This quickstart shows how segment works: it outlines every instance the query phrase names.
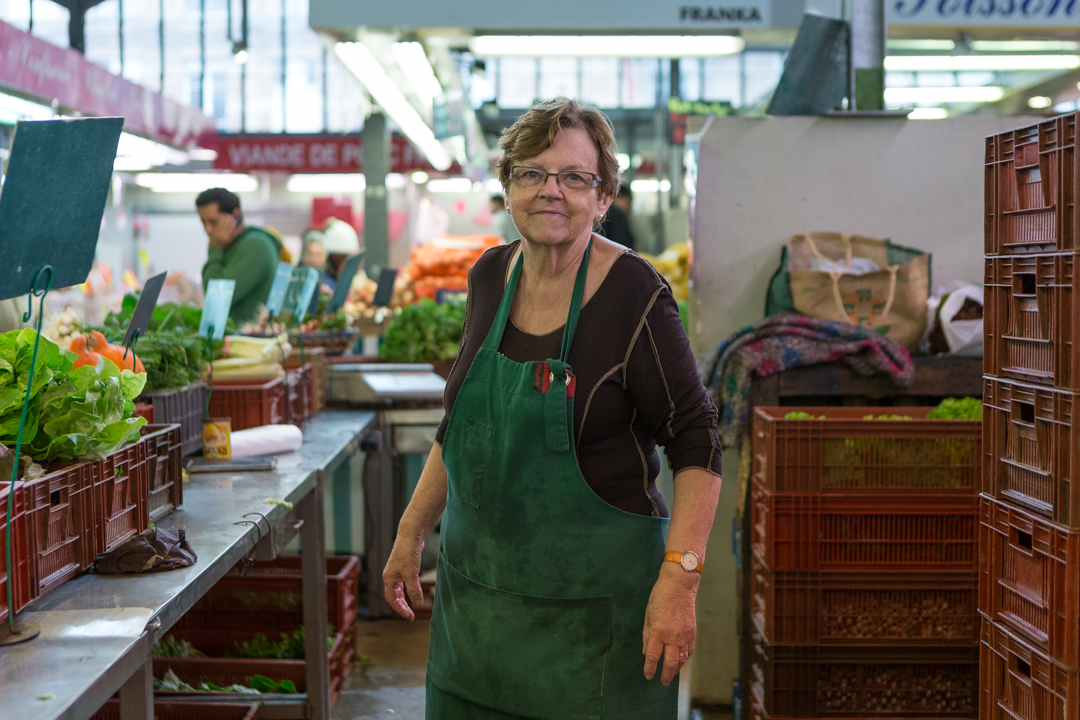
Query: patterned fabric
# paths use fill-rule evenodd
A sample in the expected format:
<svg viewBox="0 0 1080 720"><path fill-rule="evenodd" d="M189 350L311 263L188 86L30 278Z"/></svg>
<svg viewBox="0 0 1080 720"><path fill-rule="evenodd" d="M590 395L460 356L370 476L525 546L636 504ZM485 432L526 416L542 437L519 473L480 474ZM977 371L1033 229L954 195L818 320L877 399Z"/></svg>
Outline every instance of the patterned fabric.
<svg viewBox="0 0 1080 720"><path fill-rule="evenodd" d="M855 325L821 320L793 313L785 313L771 316L739 330L723 341L703 363L702 379L712 399L720 410L720 438L724 447L737 447L748 420L748 403L751 375L765 377L787 369L821 363L845 363L862 376L890 375L898 386L909 387L914 383L915 369L909 352L901 345L872 331Z"/></svg>

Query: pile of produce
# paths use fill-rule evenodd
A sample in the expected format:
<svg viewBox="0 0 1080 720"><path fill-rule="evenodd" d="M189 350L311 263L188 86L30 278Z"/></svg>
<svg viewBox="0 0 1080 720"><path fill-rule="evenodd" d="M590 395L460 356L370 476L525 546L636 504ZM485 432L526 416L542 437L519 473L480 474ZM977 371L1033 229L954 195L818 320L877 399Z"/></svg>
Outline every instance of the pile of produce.
<svg viewBox="0 0 1080 720"><path fill-rule="evenodd" d="M428 298L403 309L385 331L379 354L391 362L410 363L448 361L457 357L465 320L466 301L456 300L438 304Z"/></svg>
<svg viewBox="0 0 1080 720"><path fill-rule="evenodd" d="M981 398L966 397L961 399L955 398L946 398L932 411L927 415L928 419L948 419L981 420L983 416L983 404Z"/></svg>
<svg viewBox="0 0 1080 720"><path fill-rule="evenodd" d="M233 649L225 653L226 657L255 659L302 660L306 657L305 645L306 639L304 627L302 626L291 634L281 633L279 641L270 641L263 633L256 634L251 641L243 641L236 644ZM328 651L333 648L334 638L334 628L330 625L329 630L331 634L328 638Z"/></svg>
<svg viewBox="0 0 1080 720"><path fill-rule="evenodd" d="M298 693L295 684L288 679L278 683L264 676L256 674L252 675L250 687L238 684L226 686L219 686L209 682L202 682L195 686L185 683L177 677L173 670L168 669L162 678L153 678L153 686L155 691L177 692L202 692L256 694L293 694Z"/></svg>
<svg viewBox="0 0 1080 720"><path fill-rule="evenodd" d="M676 301L684 301L688 299L689 270L689 249L687 244L683 243L669 248L657 257L643 253L639 254L651 263L658 273L666 279L671 287L673 295Z"/></svg>
<svg viewBox="0 0 1080 720"><path fill-rule="evenodd" d="M211 364L214 380L241 381L251 381L271 379L284 376L285 372L282 363L292 350L285 335L265 338L240 335L233 335L225 338L222 347L222 357L213 361Z"/></svg>

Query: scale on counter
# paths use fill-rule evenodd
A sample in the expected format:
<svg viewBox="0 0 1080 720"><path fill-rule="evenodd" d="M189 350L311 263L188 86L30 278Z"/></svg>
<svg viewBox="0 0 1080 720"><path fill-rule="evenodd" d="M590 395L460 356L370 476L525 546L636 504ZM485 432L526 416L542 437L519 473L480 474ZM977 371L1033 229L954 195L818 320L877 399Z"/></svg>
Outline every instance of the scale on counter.
<svg viewBox="0 0 1080 720"><path fill-rule="evenodd" d="M432 364L355 363L327 366L327 400L361 404L381 404L399 401L416 402L441 401L445 390L445 380L435 372Z"/></svg>

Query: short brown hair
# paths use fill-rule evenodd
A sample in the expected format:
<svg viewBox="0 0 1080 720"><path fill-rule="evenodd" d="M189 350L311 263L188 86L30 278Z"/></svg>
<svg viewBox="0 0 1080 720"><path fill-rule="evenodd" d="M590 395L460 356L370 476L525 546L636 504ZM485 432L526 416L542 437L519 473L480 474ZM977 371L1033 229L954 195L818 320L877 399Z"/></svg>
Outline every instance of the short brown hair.
<svg viewBox="0 0 1080 720"><path fill-rule="evenodd" d="M550 147L557 133L563 128L577 128L586 131L598 149L598 173L601 177L600 194L615 196L620 185L615 134L609 119L599 110L592 106L582 105L570 98L558 97L538 104L527 111L509 128L503 132L499 144L503 153L497 164L499 179L504 188L509 188L510 170L522 160L534 157Z"/></svg>

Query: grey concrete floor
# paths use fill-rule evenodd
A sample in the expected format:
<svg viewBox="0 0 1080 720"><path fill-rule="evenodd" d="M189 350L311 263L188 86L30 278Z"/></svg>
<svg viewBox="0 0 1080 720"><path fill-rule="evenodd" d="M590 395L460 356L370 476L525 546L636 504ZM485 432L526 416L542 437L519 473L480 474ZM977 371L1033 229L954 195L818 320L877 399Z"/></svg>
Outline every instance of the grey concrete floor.
<svg viewBox="0 0 1080 720"><path fill-rule="evenodd" d="M332 711L332 720L385 720L392 718L403 720L424 720L424 684L429 632L428 620L419 620L413 623L396 620L362 621L357 624L357 646L361 659L355 666ZM691 711L691 720L731 720L730 711L696 709Z"/></svg>

